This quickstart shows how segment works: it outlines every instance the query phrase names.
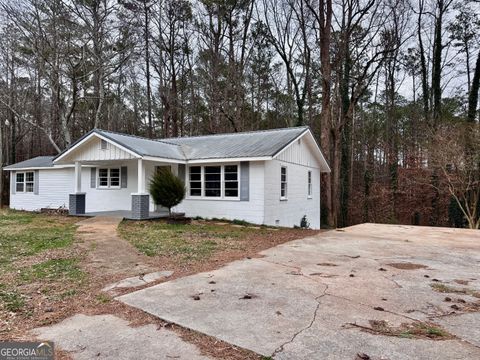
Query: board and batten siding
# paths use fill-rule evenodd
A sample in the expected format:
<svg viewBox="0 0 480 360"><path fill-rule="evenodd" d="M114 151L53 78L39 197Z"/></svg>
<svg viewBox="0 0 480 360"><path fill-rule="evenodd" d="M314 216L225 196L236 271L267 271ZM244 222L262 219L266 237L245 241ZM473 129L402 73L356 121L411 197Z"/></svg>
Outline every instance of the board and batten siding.
<svg viewBox="0 0 480 360"><path fill-rule="evenodd" d="M38 184L38 194L30 193L10 193L10 208L20 210L37 211L43 208L58 208L63 207L68 208L69 194L72 193L73 187L74 170L71 168L65 168L61 169L38 169L38 179L35 180Z"/></svg>
<svg viewBox="0 0 480 360"><path fill-rule="evenodd" d="M197 199L187 198L173 210L177 212L183 212L190 217L200 216L204 218L224 218L230 220L238 219L257 224L264 224L264 186L265 182L264 177L264 161L249 162L249 201L217 199L213 198L207 199ZM219 162L218 165L224 165Z"/></svg>
<svg viewBox="0 0 480 360"><path fill-rule="evenodd" d="M93 161L116 160L126 160L133 159L136 157L128 152L109 142L107 142L106 150L101 148L101 139L94 136L88 141L79 148L75 150L64 159L63 158L62 162L74 161Z"/></svg>
<svg viewBox="0 0 480 360"><path fill-rule="evenodd" d="M320 168L320 164L314 154L314 147L316 146L313 141L308 134L306 134L286 147L275 159L288 163L306 166L314 168Z"/></svg>
<svg viewBox="0 0 480 360"><path fill-rule="evenodd" d="M320 229L320 164L314 155L313 148L315 145L310 138L304 136L291 144L273 160L265 162L265 224L288 227L299 226L303 216L306 215L312 229ZM283 201L280 197L280 175L282 166L287 167L287 199ZM312 195L310 199L308 196L308 173L310 170L312 174Z"/></svg>

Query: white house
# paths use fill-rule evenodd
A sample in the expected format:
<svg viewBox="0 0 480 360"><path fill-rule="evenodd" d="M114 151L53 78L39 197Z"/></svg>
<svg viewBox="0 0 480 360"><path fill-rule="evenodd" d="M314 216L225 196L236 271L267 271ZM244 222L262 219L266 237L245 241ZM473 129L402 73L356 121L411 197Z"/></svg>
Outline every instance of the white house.
<svg viewBox="0 0 480 360"><path fill-rule="evenodd" d="M330 170L308 126L273 130L154 140L96 129L92 130L56 157L38 157L5 167L11 177L10 208L34 211L43 208L68 207L71 215L94 215L100 212L122 211L127 218L144 219L165 215L165 209L159 209L153 203L148 193L149 180L159 167L168 167L185 182L187 190L186 199L173 210L193 217L237 219L253 223L291 227L299 224L302 217L306 215L311 227L316 229L320 228L320 173Z"/></svg>

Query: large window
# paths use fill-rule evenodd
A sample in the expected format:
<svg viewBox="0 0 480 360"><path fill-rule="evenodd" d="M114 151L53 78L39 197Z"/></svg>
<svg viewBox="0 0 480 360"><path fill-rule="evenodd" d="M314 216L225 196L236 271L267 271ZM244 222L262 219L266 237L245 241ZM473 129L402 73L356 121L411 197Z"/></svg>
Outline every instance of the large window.
<svg viewBox="0 0 480 360"><path fill-rule="evenodd" d="M35 178L34 176L34 172L18 172L20 173L16 173L16 192L20 192L33 193L34 191L34 182Z"/></svg>
<svg viewBox="0 0 480 360"><path fill-rule="evenodd" d="M189 196L194 197L221 198L238 198L239 194L239 184L238 165L211 165L207 166L193 166L189 167Z"/></svg>
<svg viewBox="0 0 480 360"><path fill-rule="evenodd" d="M221 174L222 166L204 166L204 186L205 190L204 195L207 197L221 197Z"/></svg>
<svg viewBox="0 0 480 360"><path fill-rule="evenodd" d="M98 187L101 188L120 188L120 169L118 168L100 168L99 170L98 183Z"/></svg>
<svg viewBox="0 0 480 360"><path fill-rule="evenodd" d="M308 181L307 185L308 189L307 188L308 197L311 198L312 196L312 172L310 171L309 170L307 175L308 177Z"/></svg>
<svg viewBox="0 0 480 360"><path fill-rule="evenodd" d="M287 197L287 168L283 166L281 168L281 196L280 194L281 199L285 200Z"/></svg>

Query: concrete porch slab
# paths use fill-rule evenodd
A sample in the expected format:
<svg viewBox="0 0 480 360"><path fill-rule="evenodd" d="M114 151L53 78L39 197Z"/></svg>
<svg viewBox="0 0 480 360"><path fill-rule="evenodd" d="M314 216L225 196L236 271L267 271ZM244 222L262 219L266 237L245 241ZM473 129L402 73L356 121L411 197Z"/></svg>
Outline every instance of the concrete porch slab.
<svg viewBox="0 0 480 360"><path fill-rule="evenodd" d="M90 212L83 214L75 216L84 217L119 217L128 220L137 220L132 215L132 211L128 210L119 210L115 211ZM150 212L148 219L142 219L145 220L151 220L164 218L168 217L168 213L161 212Z"/></svg>

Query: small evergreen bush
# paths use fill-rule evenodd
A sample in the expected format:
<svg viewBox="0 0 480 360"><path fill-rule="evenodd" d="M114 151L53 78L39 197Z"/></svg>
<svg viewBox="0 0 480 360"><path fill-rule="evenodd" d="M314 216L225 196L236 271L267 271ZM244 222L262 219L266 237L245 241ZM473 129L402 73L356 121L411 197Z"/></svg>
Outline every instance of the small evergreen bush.
<svg viewBox="0 0 480 360"><path fill-rule="evenodd" d="M185 185L183 181L172 173L169 168L162 168L154 174L150 181L150 194L155 204L169 209L169 214L171 217L171 208L179 204L184 199L186 192Z"/></svg>

